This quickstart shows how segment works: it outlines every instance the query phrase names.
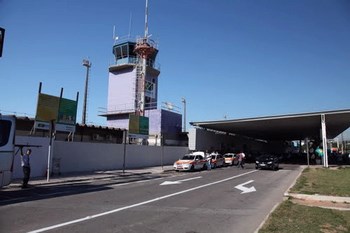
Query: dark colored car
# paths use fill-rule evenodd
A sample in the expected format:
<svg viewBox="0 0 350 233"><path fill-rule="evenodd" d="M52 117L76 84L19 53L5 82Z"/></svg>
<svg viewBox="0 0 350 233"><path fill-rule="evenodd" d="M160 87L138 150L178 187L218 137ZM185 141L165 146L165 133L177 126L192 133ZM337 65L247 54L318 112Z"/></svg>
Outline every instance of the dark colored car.
<svg viewBox="0 0 350 233"><path fill-rule="evenodd" d="M279 161L277 156L271 155L262 155L256 159L256 169L267 169L278 170L279 168Z"/></svg>

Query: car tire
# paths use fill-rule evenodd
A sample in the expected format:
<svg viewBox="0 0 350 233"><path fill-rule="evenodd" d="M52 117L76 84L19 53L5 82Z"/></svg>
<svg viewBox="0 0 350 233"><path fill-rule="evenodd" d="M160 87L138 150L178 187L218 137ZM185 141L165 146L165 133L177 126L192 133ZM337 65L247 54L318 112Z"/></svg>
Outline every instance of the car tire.
<svg viewBox="0 0 350 233"><path fill-rule="evenodd" d="M192 165L190 169L190 171L194 171L195 169L194 170L194 165Z"/></svg>

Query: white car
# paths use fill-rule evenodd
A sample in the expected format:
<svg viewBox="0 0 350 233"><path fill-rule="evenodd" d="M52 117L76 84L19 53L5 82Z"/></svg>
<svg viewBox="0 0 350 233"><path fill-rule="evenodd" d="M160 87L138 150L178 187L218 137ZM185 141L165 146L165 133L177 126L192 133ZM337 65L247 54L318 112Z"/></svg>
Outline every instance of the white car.
<svg viewBox="0 0 350 233"><path fill-rule="evenodd" d="M215 168L224 166L224 160L225 162L223 155L216 153L212 153L210 154L211 166L213 168Z"/></svg>
<svg viewBox="0 0 350 233"><path fill-rule="evenodd" d="M237 158L236 154L232 153L227 153L225 154L224 155L224 164L227 165L231 166L235 165L235 161L239 159Z"/></svg>
<svg viewBox="0 0 350 233"><path fill-rule="evenodd" d="M175 162L173 166L176 171L185 170L189 170L193 171L196 170L207 169L207 160L202 155L198 154L189 154L185 155L180 159Z"/></svg>

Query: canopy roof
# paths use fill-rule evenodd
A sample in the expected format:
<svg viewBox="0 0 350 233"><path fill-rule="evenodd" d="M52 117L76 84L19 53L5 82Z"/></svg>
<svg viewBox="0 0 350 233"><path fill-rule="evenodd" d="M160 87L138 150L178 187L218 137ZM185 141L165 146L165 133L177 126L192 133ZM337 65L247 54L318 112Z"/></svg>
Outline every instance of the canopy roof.
<svg viewBox="0 0 350 233"><path fill-rule="evenodd" d="M334 138L350 127L350 109L346 110L328 111L323 112L307 113L286 115L251 118L232 120L215 121L195 122L190 122L191 125L207 129L225 132L258 139L267 140L302 140L306 138L320 138L321 122L321 115L325 115L327 135L327 138L332 139Z"/></svg>

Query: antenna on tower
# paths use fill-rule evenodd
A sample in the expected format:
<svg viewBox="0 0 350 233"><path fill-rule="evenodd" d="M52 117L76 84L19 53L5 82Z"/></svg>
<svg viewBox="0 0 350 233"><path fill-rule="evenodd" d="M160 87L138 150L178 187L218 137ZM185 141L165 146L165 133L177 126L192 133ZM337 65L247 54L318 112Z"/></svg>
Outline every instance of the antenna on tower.
<svg viewBox="0 0 350 233"><path fill-rule="evenodd" d="M131 36L131 32L132 22L132 12L130 12L129 26L129 31L128 38L132 37Z"/></svg>
<svg viewBox="0 0 350 233"><path fill-rule="evenodd" d="M115 24L113 27L113 41L114 45L117 39L118 40L119 39L117 35L116 37L116 33Z"/></svg>
<svg viewBox="0 0 350 233"><path fill-rule="evenodd" d="M148 36L148 0L146 0L145 16L145 32L144 37L147 38Z"/></svg>

